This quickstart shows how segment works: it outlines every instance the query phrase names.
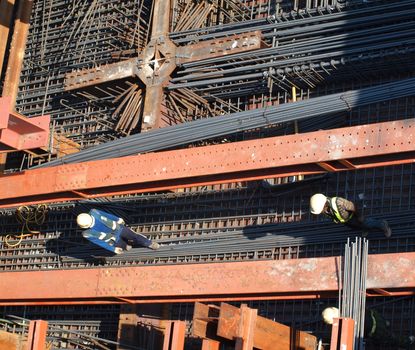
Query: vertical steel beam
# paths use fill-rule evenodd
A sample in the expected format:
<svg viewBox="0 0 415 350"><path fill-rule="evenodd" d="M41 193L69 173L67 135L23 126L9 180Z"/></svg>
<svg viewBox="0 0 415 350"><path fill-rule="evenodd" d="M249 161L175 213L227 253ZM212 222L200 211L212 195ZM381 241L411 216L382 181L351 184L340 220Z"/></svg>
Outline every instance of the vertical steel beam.
<svg viewBox="0 0 415 350"><path fill-rule="evenodd" d="M241 314L239 323L238 334L235 345L235 350L252 350L254 346L254 334L256 326L257 316L257 309L251 309L244 303L241 307Z"/></svg>
<svg viewBox="0 0 415 350"><path fill-rule="evenodd" d="M184 345L186 329L186 323L183 321L171 321L166 327L164 339L163 350L184 350Z"/></svg>
<svg viewBox="0 0 415 350"><path fill-rule="evenodd" d="M29 327L28 342L27 340L26 350L46 350L46 337L48 325L48 321L38 320L30 321Z"/></svg>
<svg viewBox="0 0 415 350"><path fill-rule="evenodd" d="M153 23L152 25L151 40L161 35L164 35L168 33L170 24L170 0L155 0L153 17L152 18Z"/></svg>
<svg viewBox="0 0 415 350"><path fill-rule="evenodd" d="M170 22L170 0L156 0L154 6L154 12L152 18L152 28L150 41L143 53L145 64L140 77L146 85L142 125L142 130L145 131L153 128L157 128L161 126L164 92L163 87L169 80L169 76L176 66L173 57L175 53L175 45L168 39L167 34L169 30Z"/></svg>
<svg viewBox="0 0 415 350"><path fill-rule="evenodd" d="M11 96L11 109L14 109L15 105L23 62L25 50L29 29L31 12L32 12L33 0L21 0L19 3L14 26L14 30L11 45L8 62L2 94L2 96Z"/></svg>
<svg viewBox="0 0 415 350"><path fill-rule="evenodd" d="M32 12L33 0L20 0L18 6L18 8L14 25L14 30L9 52L8 61L3 88L2 92L2 96L11 96L11 103L10 108L14 109L16 101L20 77L23 63L24 55L29 29L29 25L31 13ZM0 157L0 173L4 171L7 158L7 154L2 154ZM7 39L1 35L2 41L7 43ZM0 53L0 61L3 62L3 60Z"/></svg>
<svg viewBox="0 0 415 350"><path fill-rule="evenodd" d="M1 78L1 74L6 55L5 56L10 29L12 21L12 17L13 9L15 5L15 0L0 0L0 39L1 37L0 44L0 80Z"/></svg>
<svg viewBox="0 0 415 350"><path fill-rule="evenodd" d="M339 318L334 320L332 327L332 333L330 346L330 350L353 350L354 332L354 327L355 323L353 319L349 318Z"/></svg>

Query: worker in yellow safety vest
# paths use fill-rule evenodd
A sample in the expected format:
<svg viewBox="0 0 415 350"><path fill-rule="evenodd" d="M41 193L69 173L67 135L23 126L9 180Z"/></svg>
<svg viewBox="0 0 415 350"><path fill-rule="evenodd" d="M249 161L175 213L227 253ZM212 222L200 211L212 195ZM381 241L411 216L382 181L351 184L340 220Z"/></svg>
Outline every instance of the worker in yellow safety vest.
<svg viewBox="0 0 415 350"><path fill-rule="evenodd" d="M320 193L316 193L310 199L310 212L315 215L324 214L328 216L336 223L344 224L354 229L362 229L366 235L368 231L377 230L381 230L388 239L391 236L392 232L387 221L385 220L380 220L372 218L364 218L358 210L353 202L341 197L328 197Z"/></svg>

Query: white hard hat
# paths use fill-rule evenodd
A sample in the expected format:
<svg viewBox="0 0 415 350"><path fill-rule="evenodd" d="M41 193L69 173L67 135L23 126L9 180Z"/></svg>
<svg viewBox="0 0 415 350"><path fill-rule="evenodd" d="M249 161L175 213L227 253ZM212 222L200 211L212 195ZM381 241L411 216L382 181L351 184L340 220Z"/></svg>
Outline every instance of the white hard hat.
<svg viewBox="0 0 415 350"><path fill-rule="evenodd" d="M92 226L93 222L93 218L90 214L86 213L82 213L77 216L77 224L82 228L88 228Z"/></svg>
<svg viewBox="0 0 415 350"><path fill-rule="evenodd" d="M327 307L327 308L323 310L322 315L323 319L326 324L333 324L334 318L339 318L339 309L335 307Z"/></svg>
<svg viewBox="0 0 415 350"><path fill-rule="evenodd" d="M327 197L324 195L320 193L316 193L318 194L314 194L310 199L310 210L312 214L316 214L317 215L321 213L322 213L323 210L327 200Z"/></svg>

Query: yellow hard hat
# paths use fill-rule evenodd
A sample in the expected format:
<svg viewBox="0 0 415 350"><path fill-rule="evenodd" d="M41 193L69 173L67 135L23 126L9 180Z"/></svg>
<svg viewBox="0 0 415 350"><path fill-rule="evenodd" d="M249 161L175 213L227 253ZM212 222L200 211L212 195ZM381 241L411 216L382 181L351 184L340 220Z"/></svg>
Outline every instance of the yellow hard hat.
<svg viewBox="0 0 415 350"><path fill-rule="evenodd" d="M316 194L314 194L310 199L310 212L317 215L321 213L322 213L323 210L327 200L327 197L324 195L320 193Z"/></svg>
<svg viewBox="0 0 415 350"><path fill-rule="evenodd" d="M323 310L322 315L323 319L326 324L333 324L334 318L339 318L339 309L335 307L327 307L327 308Z"/></svg>
<svg viewBox="0 0 415 350"><path fill-rule="evenodd" d="M92 226L93 222L93 218L90 214L86 213L82 213L77 216L77 224L82 228L88 228Z"/></svg>

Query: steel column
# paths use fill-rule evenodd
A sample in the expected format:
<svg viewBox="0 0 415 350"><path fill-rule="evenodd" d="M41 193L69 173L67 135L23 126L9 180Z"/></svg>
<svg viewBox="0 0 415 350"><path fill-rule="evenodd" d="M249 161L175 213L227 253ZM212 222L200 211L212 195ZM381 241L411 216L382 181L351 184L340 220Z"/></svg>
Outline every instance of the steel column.
<svg viewBox="0 0 415 350"><path fill-rule="evenodd" d="M340 171L386 165L412 163L415 159L415 119L406 120L350 127L248 141L148 154L36 169L0 177L0 207L25 204L89 198L119 194L166 190L206 184L212 184L297 175L322 173L326 171Z"/></svg>
<svg viewBox="0 0 415 350"><path fill-rule="evenodd" d="M1 272L0 286L1 294L0 305L20 304L25 305L36 304L117 303L126 302L137 303L210 300L252 300L253 296L264 299L302 297L320 297L325 293L333 293L338 290L339 282L338 272L341 266L339 257L318 258L268 261L199 264L84 269L43 271ZM413 294L415 287L415 253L401 253L370 255L368 261L367 290L388 289L390 293L396 290ZM29 286L25 281L31 281Z"/></svg>
<svg viewBox="0 0 415 350"><path fill-rule="evenodd" d="M1 78L1 74L3 65L6 58L5 54L9 35L10 29L12 22L12 17L13 9L15 5L15 0L0 0L0 39L1 37L0 44L0 80Z"/></svg>
<svg viewBox="0 0 415 350"><path fill-rule="evenodd" d="M354 329L355 321L350 318L339 318L334 320L332 327L332 333L330 346L330 350L353 350L354 336Z"/></svg>
<svg viewBox="0 0 415 350"><path fill-rule="evenodd" d="M164 339L163 350L184 350L184 345L186 329L186 322L182 321L170 321L165 330Z"/></svg>
<svg viewBox="0 0 415 350"><path fill-rule="evenodd" d="M46 337L48 326L48 322L41 320L31 320L29 326L29 331L27 343L26 350L46 350Z"/></svg>
<svg viewBox="0 0 415 350"><path fill-rule="evenodd" d="M5 78L2 94L2 96L11 96L11 109L14 109L17 95L21 71L23 64L24 55L29 29L30 20L33 3L33 0L23 0L19 1L18 8L14 25L14 31L12 39L8 62Z"/></svg>

